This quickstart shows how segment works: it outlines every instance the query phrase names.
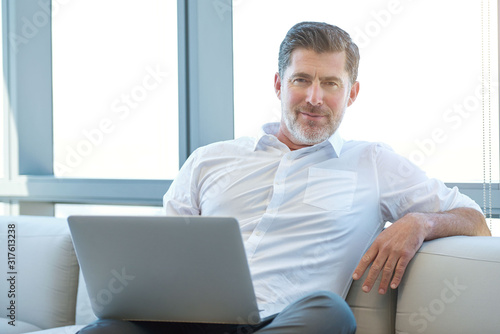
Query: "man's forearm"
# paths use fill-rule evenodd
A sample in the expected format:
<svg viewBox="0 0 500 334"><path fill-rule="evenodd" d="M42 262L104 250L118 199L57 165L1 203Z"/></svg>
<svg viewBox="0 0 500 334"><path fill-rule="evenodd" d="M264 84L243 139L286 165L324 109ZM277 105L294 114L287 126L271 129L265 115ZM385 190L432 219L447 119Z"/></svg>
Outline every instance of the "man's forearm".
<svg viewBox="0 0 500 334"><path fill-rule="evenodd" d="M420 218L425 218L429 226L428 233L424 240L431 240L443 237L459 235L474 236L490 236L491 234L488 228L483 214L475 209L469 208L457 208L449 211L437 213L412 213L408 215L425 216ZM415 220L419 221L420 219Z"/></svg>

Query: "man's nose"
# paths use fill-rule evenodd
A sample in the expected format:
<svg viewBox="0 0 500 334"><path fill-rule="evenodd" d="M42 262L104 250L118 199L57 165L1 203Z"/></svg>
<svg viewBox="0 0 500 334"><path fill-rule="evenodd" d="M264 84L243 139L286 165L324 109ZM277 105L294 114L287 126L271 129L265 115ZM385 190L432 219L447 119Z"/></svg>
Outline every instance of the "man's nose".
<svg viewBox="0 0 500 334"><path fill-rule="evenodd" d="M306 102L307 102L313 106L321 106L323 103L323 91L320 85L320 83L312 83L312 84L308 89Z"/></svg>

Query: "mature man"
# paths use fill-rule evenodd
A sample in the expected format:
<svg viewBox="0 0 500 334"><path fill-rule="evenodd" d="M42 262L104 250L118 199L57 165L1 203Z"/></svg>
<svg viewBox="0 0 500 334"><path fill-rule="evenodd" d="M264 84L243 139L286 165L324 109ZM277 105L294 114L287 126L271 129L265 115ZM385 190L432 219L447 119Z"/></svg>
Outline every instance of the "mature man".
<svg viewBox="0 0 500 334"><path fill-rule="evenodd" d="M234 216L239 220L258 301L266 320L262 324L241 328L225 325L202 325L119 323L117 327L130 328L130 333L165 331L189 333L355 333L355 321L344 300L353 279L359 279L371 265L362 289L367 292L371 290L377 277L383 275L377 292L384 294L390 288L397 288L409 262L424 241L451 235L490 235L478 205L455 189L449 189L440 181L427 178L423 172L382 144L341 140L337 131L346 110L356 99L360 85L356 80L359 60L358 49L347 33L337 27L323 23L303 22L291 28L281 45L279 56L279 71L275 76L275 91L282 104L282 119L280 123L265 125L259 139L244 138L213 144L199 149L190 156L163 199L167 215L205 215ZM92 327L106 333L106 321ZM382 230L386 221L394 222L389 228ZM89 328L81 333L97 333Z"/></svg>

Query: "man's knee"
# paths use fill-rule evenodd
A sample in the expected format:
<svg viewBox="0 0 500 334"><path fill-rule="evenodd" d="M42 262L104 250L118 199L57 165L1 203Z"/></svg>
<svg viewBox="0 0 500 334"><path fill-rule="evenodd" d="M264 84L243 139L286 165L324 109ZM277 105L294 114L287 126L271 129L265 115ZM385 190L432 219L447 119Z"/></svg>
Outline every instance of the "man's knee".
<svg viewBox="0 0 500 334"><path fill-rule="evenodd" d="M269 326L258 332L268 334L282 333L285 328L289 333L312 334L351 334L356 332L356 323L352 312L350 308L343 298L329 291L318 291L308 295L291 304L281 312Z"/></svg>
<svg viewBox="0 0 500 334"><path fill-rule="evenodd" d="M356 329L356 322L352 311L346 301L338 295L329 291L318 291L306 297L307 302L317 315L318 320L323 319L331 324L335 324L336 328L342 327L338 333L354 333Z"/></svg>

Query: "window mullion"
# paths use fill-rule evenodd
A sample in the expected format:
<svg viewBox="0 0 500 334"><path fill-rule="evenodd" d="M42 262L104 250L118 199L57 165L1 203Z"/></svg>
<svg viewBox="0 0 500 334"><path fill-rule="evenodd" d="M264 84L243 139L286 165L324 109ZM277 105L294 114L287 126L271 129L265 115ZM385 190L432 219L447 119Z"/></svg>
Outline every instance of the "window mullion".
<svg viewBox="0 0 500 334"><path fill-rule="evenodd" d="M234 138L233 85L232 32L232 23L231 4L208 1L186 1L187 31L186 53L187 59L187 102L185 119L187 126L185 133L188 137L187 149L189 154L198 147L214 142Z"/></svg>
<svg viewBox="0 0 500 334"><path fill-rule="evenodd" d="M8 1L7 11L8 19L7 42L3 45L7 47L9 69L8 96L10 104L10 123L12 127L9 134L11 143L11 159L18 160L10 165L15 168L11 173L23 175L53 175L52 118L52 68L51 45L51 16L46 7L41 7L39 3L27 0Z"/></svg>

